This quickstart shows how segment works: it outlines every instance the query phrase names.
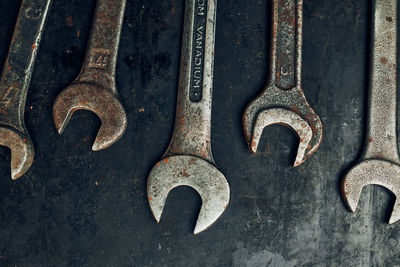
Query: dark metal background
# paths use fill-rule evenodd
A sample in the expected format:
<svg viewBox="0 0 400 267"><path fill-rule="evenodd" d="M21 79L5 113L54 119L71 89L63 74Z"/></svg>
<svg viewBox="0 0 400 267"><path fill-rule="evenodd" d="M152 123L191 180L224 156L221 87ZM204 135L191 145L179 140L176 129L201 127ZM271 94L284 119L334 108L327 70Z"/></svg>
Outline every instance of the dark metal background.
<svg viewBox="0 0 400 267"><path fill-rule="evenodd" d="M304 0L304 31L303 88L310 103L321 117L325 127L325 137L318 151L300 167L290 168L298 141L289 129L277 126L266 128L257 156L248 152L241 125L241 114L246 105L261 89L266 77L269 43L270 1L254 0L243 1L219 0L218 4L214 88L212 143L216 163L228 179L232 190L230 205L218 221L208 230L194 237L192 232L201 203L195 191L189 188L177 188L169 196L160 225L156 225L149 209L145 192L148 172L165 150L172 134L178 77L184 0L148 0L128 1L121 42L117 71L118 90L128 113L128 127L125 136L113 146L100 152L91 152L91 146L100 124L99 119L91 112L77 111L62 136L57 134L52 121L52 103L57 94L75 78L79 71L84 57L95 1L69 0L54 0L29 91L26 110L26 123L35 146L35 161L26 175L14 182L10 178L10 155L6 148L0 148L0 266L200 266L289 266L299 265L366 266L392 266L400 263L400 224L386 225L395 198L379 186L369 186L363 192L357 214L349 213L340 197L339 184L344 171L361 152L365 118L369 45L370 2L354 0ZM0 0L0 59L2 65L7 52L20 2L15 0Z"/></svg>

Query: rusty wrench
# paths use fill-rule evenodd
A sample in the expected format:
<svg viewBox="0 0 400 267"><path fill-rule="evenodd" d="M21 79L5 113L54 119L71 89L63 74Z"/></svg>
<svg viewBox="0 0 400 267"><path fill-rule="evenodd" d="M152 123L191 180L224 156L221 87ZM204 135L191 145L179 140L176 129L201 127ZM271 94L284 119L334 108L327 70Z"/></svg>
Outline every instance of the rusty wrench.
<svg viewBox="0 0 400 267"><path fill-rule="evenodd" d="M303 4L302 0L273 0L273 27L271 45L271 56L269 76L266 89L262 92L260 96L253 100L246 108L243 117L243 126L246 139L250 150L255 154L264 128L273 124L280 124L289 127L297 133L300 139L294 166L300 165L316 151L322 140L323 128L320 118L310 106L306 99L301 86L302 36L302 20Z"/></svg>
<svg viewBox="0 0 400 267"><path fill-rule="evenodd" d="M180 71L174 132L169 147L161 160L153 168L148 176L147 191L149 204L155 218L159 222L166 199L170 190L183 185L192 187L198 192L202 200L202 206L197 221L194 232L196 234L204 230L217 220L228 205L230 194L230 189L225 177L216 167L211 150L211 119L213 74L216 10L216 0L187 0L186 2Z"/></svg>
<svg viewBox="0 0 400 267"><path fill-rule="evenodd" d="M36 58L44 28L51 4L52 0L23 0L20 9L12 40L10 46L7 58L4 65L0 82L0 145L9 147L11 151L11 176L14 180L22 176L29 168L33 162L34 154L34 149L33 144L25 125L24 114L27 94Z"/></svg>
<svg viewBox="0 0 400 267"><path fill-rule="evenodd" d="M92 148L95 151L107 148L121 138L125 131L127 126L127 120L126 113L119 100L118 94L115 83L115 72L118 48L126 3L126 0L98 0L97 3L93 22L85 58L81 72L74 82L60 93L56 99L53 106L53 115L55 124L58 131L61 134L70 120L73 112L79 109L83 109L91 111L98 115L102 123Z"/></svg>
<svg viewBox="0 0 400 267"><path fill-rule="evenodd" d="M363 187L370 184L375 184L383 186L393 192L397 199L394 205L389 223L396 223L400 218L400 202L398 198L400 197L400 162L397 141L396 119L397 99L397 0L375 0L374 5L373 40L370 75L367 131L364 152L360 162L347 173L342 183L342 195L353 213L356 210Z"/></svg>

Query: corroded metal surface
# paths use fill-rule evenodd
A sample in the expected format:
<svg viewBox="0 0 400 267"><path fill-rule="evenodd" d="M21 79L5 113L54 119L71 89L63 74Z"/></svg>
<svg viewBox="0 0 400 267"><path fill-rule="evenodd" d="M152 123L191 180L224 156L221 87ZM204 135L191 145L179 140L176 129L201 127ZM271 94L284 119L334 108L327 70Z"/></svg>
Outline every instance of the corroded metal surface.
<svg viewBox="0 0 400 267"><path fill-rule="evenodd" d="M302 21L303 5L302 0L275 0L273 3L273 26L271 46L270 73L266 89L262 92L260 96L253 100L246 109L243 116L243 126L246 139L250 149L254 154L256 152L263 129L272 124L281 124L294 130L299 136L299 146L294 164L295 167L301 164L316 151L322 141L323 129L322 123L319 117L307 102L301 86L301 79L302 35ZM311 138L304 138L307 136L311 136ZM300 123L291 123L297 121Z"/></svg>
<svg viewBox="0 0 400 267"><path fill-rule="evenodd" d="M6 61L4 65L0 82L0 144L9 147L11 151L11 175L12 179L16 179L22 176L29 168L33 162L34 154L34 147L24 122L24 115L26 99L37 53L52 0L24 0L21 4L20 10Z"/></svg>
<svg viewBox="0 0 400 267"><path fill-rule="evenodd" d="M213 159L211 148L211 118L213 74L216 10L216 0L186 0L184 26L180 73L174 131L169 147L162 160L155 165L149 175L147 189L149 204L155 218L158 223L169 191L178 186L184 185L192 187L198 192L202 200L202 206L194 232L196 234L204 230L217 220L228 205L230 194L229 185L224 176L217 168Z"/></svg>
<svg viewBox="0 0 400 267"><path fill-rule="evenodd" d="M375 0L374 6L373 37L369 95L368 120L367 130L364 153L359 163L348 172L342 183L342 192L345 200L352 211L355 213L363 187L370 184L377 184L385 187L395 194L396 200L389 223L396 223L400 218L400 204L398 198L400 195L400 161L397 143L396 119L397 99L397 26L397 0Z"/></svg>
<svg viewBox="0 0 400 267"><path fill-rule="evenodd" d="M93 21L85 59L80 74L72 84L61 92L54 102L53 111L54 122L59 133L62 133L69 121L74 111L81 109L89 110L97 114L101 120L102 124L92 148L94 150L100 150L108 147L120 139L123 135L127 126L127 119L125 110L120 102L115 82L115 72L117 56L124 14L126 4L126 0L98 0Z"/></svg>

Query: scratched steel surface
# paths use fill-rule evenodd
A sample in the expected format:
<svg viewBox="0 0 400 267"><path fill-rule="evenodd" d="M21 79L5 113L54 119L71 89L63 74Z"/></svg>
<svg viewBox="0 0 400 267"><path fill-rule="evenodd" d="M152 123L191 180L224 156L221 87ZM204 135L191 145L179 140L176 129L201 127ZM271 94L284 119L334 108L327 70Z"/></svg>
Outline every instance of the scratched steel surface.
<svg viewBox="0 0 400 267"><path fill-rule="evenodd" d="M0 148L0 243L0 266L199 266L294 266L298 265L367 266L400 266L399 240L400 224L387 225L395 197L379 186L369 186L364 189L356 214L349 213L339 195L340 182L346 170L361 153L364 136L370 31L370 1L344 0L304 0L303 45L303 89L310 104L320 116L324 124L324 139L318 151L298 168L290 167L295 157L298 141L289 129L277 125L265 129L257 155L249 153L243 133L241 115L247 103L259 93L264 84L269 56L270 1L254 0L242 1L218 0L214 79L212 144L214 159L231 186L231 200L228 208L211 228L195 236L191 234L202 202L193 189L179 187L169 194L160 224L156 225L147 203L146 180L149 172L167 147L172 134L178 78L184 0L128 0L117 66L117 87L128 116L128 127L122 139L104 151L92 152L91 147L101 122L92 112L77 111L62 135L58 135L52 120L52 104L57 94L77 77L83 61L95 4L95 0L54 0L27 98L25 121L35 146L35 161L25 176L16 181L10 179L10 155L7 148ZM0 62L5 59L20 2L15 0L0 0Z"/></svg>

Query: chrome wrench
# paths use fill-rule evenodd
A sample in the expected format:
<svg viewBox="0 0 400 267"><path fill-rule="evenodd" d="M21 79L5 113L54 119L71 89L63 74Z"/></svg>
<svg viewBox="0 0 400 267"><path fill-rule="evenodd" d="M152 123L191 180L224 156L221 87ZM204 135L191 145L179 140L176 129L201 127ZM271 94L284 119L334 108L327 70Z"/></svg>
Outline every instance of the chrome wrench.
<svg viewBox="0 0 400 267"><path fill-rule="evenodd" d="M368 121L367 130L364 152L362 157L358 163L347 173L342 183L342 194L351 211L355 213L363 187L370 184L376 184L385 187L391 191L397 197L389 222L391 224L397 222L400 218L400 203L398 198L400 197L400 161L397 143L396 116L397 104L397 0L374 0L372 52L369 88Z"/></svg>
<svg viewBox="0 0 400 267"><path fill-rule="evenodd" d="M0 145L9 147L11 151L11 176L14 180L22 176L30 167L33 162L34 154L34 149L32 141L25 125L24 114L27 94L39 46L52 0L23 0L21 5L9 50L3 69L0 81Z"/></svg>
<svg viewBox="0 0 400 267"><path fill-rule="evenodd" d="M56 99L53 106L53 115L56 128L60 134L63 132L71 117L74 111L81 109L89 110L98 115L102 123L92 148L95 151L106 148L118 141L123 135L127 126L127 119L125 110L119 100L115 79L115 70L116 66L118 49L124 14L126 4L126 0L98 0L97 3L85 58L81 72L74 82L60 93Z"/></svg>
<svg viewBox="0 0 400 267"><path fill-rule="evenodd" d="M176 187L185 185L194 188L199 194L202 200L202 206L197 221L194 232L196 234L204 230L217 220L228 205L230 194L230 189L225 177L217 168L212 155L211 146L211 119L213 76L214 52L216 13L216 0L187 0L186 2L180 71L174 132L169 147L161 160L153 168L148 176L147 191L149 204L156 221L159 222L166 199L170 190Z"/></svg>
<svg viewBox="0 0 400 267"><path fill-rule="evenodd" d="M280 124L289 127L297 133L300 139L294 166L300 165L317 150L322 140L323 132L323 128L322 123L319 117L307 102L301 86L302 50L302 24L303 0L273 0L273 28L271 40L271 55L269 77L266 88L262 93L247 106L243 116L243 126L246 139L250 150L255 154L262 134L265 127L274 124Z"/></svg>

